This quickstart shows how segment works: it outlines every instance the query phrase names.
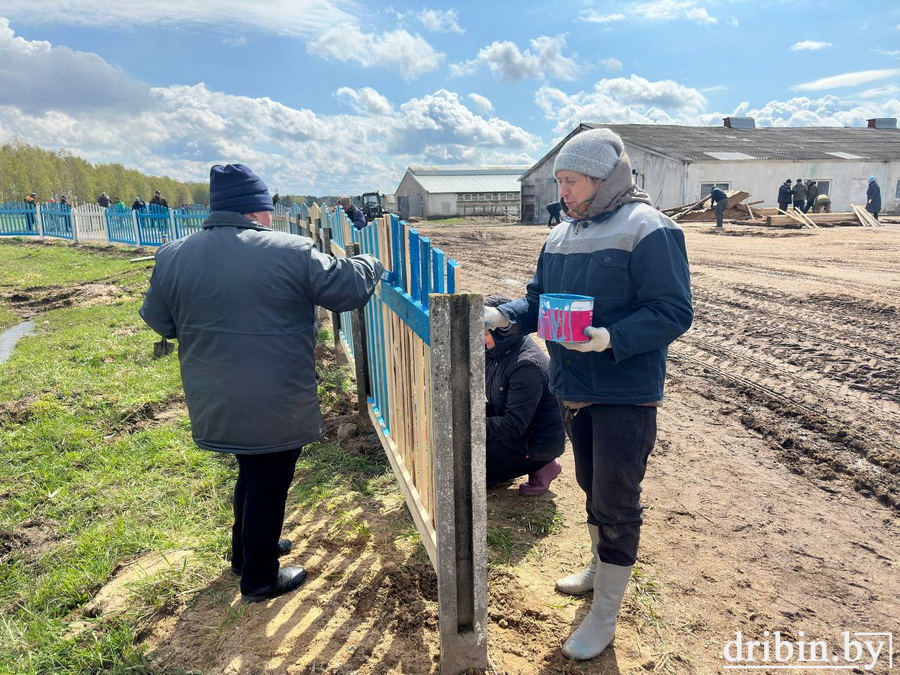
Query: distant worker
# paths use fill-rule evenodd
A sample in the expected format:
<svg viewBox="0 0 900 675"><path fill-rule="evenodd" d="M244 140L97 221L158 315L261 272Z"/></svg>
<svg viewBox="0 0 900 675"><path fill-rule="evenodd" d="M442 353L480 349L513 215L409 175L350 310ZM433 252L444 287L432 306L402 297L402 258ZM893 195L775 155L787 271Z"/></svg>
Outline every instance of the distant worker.
<svg viewBox="0 0 900 675"><path fill-rule="evenodd" d="M103 191L97 199L97 203L101 208L106 208L110 206L110 200L108 195Z"/></svg>
<svg viewBox="0 0 900 675"><path fill-rule="evenodd" d="M564 200L561 197L560 200L549 204L545 207L549 214L548 226L550 229L561 222L561 213L567 211Z"/></svg>
<svg viewBox="0 0 900 675"><path fill-rule="evenodd" d="M803 211L805 208L807 196L807 188L802 178L798 178L793 191L793 205L796 210Z"/></svg>
<svg viewBox="0 0 900 675"><path fill-rule="evenodd" d="M68 209L72 207L71 206L68 201L66 195L61 195L60 200L60 205Z"/></svg>
<svg viewBox="0 0 900 675"><path fill-rule="evenodd" d="M728 196L726 192L715 185L711 187L710 196L711 200L715 207L716 227L720 228L723 227L724 212L728 204Z"/></svg>
<svg viewBox="0 0 900 675"><path fill-rule="evenodd" d="M779 188L777 202L778 200L778 208L782 211L787 211L787 210L792 200L793 189L792 191L792 179L787 179Z"/></svg>
<svg viewBox="0 0 900 675"><path fill-rule="evenodd" d="M236 455L238 472L234 493L234 524L232 528L232 571L239 576L243 603L259 602L288 593L301 586L307 575L302 567L279 567L278 555L290 549L290 540L280 540L288 492L302 447L324 433L317 392L315 362L316 311L319 306L338 313L362 307L372 295L383 270L381 263L370 255L336 258L316 252L311 239L271 230L273 204L266 185L250 168L238 164L212 167L210 174L210 213L201 230L158 248L148 291L139 315L160 336L179 339L178 355L193 439L201 449Z"/></svg>
<svg viewBox="0 0 900 675"><path fill-rule="evenodd" d="M832 199L826 194L822 193L817 195L813 208L813 213L818 213L823 210L826 213L831 213L831 207Z"/></svg>
<svg viewBox="0 0 900 675"><path fill-rule="evenodd" d="M521 333L506 334L485 329L487 418L486 423L486 474L488 484L506 481L528 474L528 481L519 485L518 490L522 496L537 496L546 492L553 480L560 474L562 468L558 459L565 450L565 432L556 397L549 391L549 358L532 339ZM495 307L510 302L510 298L499 295L489 295L484 298L484 307Z"/></svg>
<svg viewBox="0 0 900 675"><path fill-rule="evenodd" d="M24 197L23 202L28 208L25 213L26 227L28 231L33 231L35 222L35 215L37 208L36 193L30 193Z"/></svg>
<svg viewBox="0 0 900 675"><path fill-rule="evenodd" d="M867 199L866 210L874 216L875 220L878 220L878 215L881 209L881 192L874 176L870 176L868 179Z"/></svg>
<svg viewBox="0 0 900 675"><path fill-rule="evenodd" d="M339 200L339 204L342 208L357 230L363 230L367 225L365 215L359 208L352 204L352 199L348 196L342 196Z"/></svg>
<svg viewBox="0 0 900 675"><path fill-rule="evenodd" d="M146 207L146 203L142 200L140 198L136 197L132 204L132 210L136 210L135 211L144 209Z"/></svg>
<svg viewBox="0 0 900 675"><path fill-rule="evenodd" d="M806 197L806 204L804 212L808 212L814 206L818 193L818 186L816 182L809 178L806 183L807 192Z"/></svg>
<svg viewBox="0 0 900 675"><path fill-rule="evenodd" d="M162 197L161 193L158 189L152 199L151 198L150 204L160 206L168 209L168 203L166 199Z"/></svg>

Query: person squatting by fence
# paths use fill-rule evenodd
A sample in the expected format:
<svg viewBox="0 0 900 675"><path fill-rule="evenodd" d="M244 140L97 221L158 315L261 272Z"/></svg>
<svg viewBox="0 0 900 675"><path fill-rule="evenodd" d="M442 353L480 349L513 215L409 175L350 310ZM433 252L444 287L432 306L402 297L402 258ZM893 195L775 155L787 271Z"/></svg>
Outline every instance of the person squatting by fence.
<svg viewBox="0 0 900 675"><path fill-rule="evenodd" d="M310 239L271 230L273 204L266 185L250 168L238 164L212 167L210 177L210 215L199 232L160 247L155 255L156 263L140 315L160 336L179 339L179 360L193 437L199 448L236 455L239 470L234 492L231 569L241 576L240 587L244 603L262 601L297 589L307 577L303 567L279 568L278 555L290 547L290 541L279 539L284 520L285 502L301 447L322 435L322 419L317 394L314 350L316 305L338 313L355 309L367 303L383 270L380 262L368 254L336 259L318 252Z"/></svg>
<svg viewBox="0 0 900 675"><path fill-rule="evenodd" d="M501 332L485 330L486 364L486 478L488 484L503 482L528 474L528 481L519 485L518 492L525 496L537 496L546 492L553 480L560 474L562 468L558 459L565 451L565 434L555 397L549 392L549 359L527 335L516 333L505 335ZM484 301L486 307L496 307L512 300L502 295L488 295Z"/></svg>
<svg viewBox="0 0 900 675"><path fill-rule="evenodd" d="M716 227L723 227L724 212L728 204L728 197L726 192L716 186L711 186L710 196L711 200L715 207Z"/></svg>
<svg viewBox="0 0 900 675"><path fill-rule="evenodd" d="M598 656L614 637L617 617L636 557L642 520L641 484L656 435L657 407L662 401L668 345L689 328L693 317L689 269L683 233L675 222L653 208L649 196L635 185L621 137L603 128L583 132L570 139L556 157L554 171L572 219L551 230L537 261L537 269L524 298L485 311L484 324L494 331L529 334L537 329L541 293L569 293L593 296L593 325L585 329L588 342L547 343L550 359L550 390L559 398L566 431L573 446L577 482L586 495L587 521L594 559L587 569L556 581L557 590L578 595L594 589L590 612L561 648L567 657L583 660Z"/></svg>
<svg viewBox="0 0 900 675"><path fill-rule="evenodd" d="M874 176L870 176L868 179L867 198L866 210L871 213L876 220L878 220L878 215L881 209L881 192Z"/></svg>

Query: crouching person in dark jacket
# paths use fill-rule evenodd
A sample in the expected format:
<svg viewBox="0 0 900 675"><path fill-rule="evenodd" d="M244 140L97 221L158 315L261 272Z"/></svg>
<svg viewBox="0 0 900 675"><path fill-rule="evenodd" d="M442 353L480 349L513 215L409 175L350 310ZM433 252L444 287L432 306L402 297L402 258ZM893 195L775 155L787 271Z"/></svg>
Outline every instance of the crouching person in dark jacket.
<svg viewBox="0 0 900 675"><path fill-rule="evenodd" d="M552 481L561 473L561 465L557 458L562 455L565 447L565 434L556 398L549 392L548 381L549 359L529 337L518 334L506 335L485 330L487 418L486 471L488 483L503 482L528 474L528 481L519 486L519 493L526 496L536 496L546 492ZM512 300L498 294L485 297L485 307L496 307Z"/></svg>
<svg viewBox="0 0 900 675"><path fill-rule="evenodd" d="M316 305L339 313L365 305L383 271L380 262L367 254L339 260L319 253L310 239L271 230L273 203L265 183L244 165L212 166L210 182L210 215L199 232L161 247L156 254L156 264L140 314L149 326L164 337L178 339L181 374L195 443L203 449L236 455L239 471L234 493L234 525L232 531L232 570L241 577L240 586L244 602L258 602L298 589L307 576L303 567L279 567L278 556L290 550L290 541L280 539L287 495L301 447L322 434L322 420L318 402L314 361Z"/></svg>

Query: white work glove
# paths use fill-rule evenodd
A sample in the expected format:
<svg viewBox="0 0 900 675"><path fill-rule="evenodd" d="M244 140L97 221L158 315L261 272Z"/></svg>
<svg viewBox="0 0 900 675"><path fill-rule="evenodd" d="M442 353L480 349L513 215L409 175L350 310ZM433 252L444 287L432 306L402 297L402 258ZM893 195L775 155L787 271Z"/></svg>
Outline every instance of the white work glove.
<svg viewBox="0 0 900 675"><path fill-rule="evenodd" d="M584 329L584 334L590 338L587 342L560 342L559 344L568 349L583 352L587 352L591 351L602 352L610 347L611 336L609 332L606 328L589 326Z"/></svg>
<svg viewBox="0 0 900 675"><path fill-rule="evenodd" d="M484 306L484 327L489 330L502 329L509 326L510 322L504 314L494 307L490 307Z"/></svg>

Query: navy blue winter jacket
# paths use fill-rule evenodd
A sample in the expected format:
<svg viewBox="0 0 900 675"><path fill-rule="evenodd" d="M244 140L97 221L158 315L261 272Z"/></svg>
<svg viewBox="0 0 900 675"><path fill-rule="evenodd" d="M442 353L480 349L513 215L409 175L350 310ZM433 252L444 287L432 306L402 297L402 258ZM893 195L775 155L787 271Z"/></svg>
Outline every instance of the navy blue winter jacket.
<svg viewBox="0 0 900 675"><path fill-rule="evenodd" d="M880 188L875 181L869 183L867 190L867 204L866 209L871 213L878 213L881 209L881 195Z"/></svg>
<svg viewBox="0 0 900 675"><path fill-rule="evenodd" d="M315 321L317 305L339 313L363 306L372 294L383 270L380 261L367 255L336 259L318 252L309 238L269 230L237 213L217 211L210 215L201 231L159 248L149 290L139 314L158 334L179 340L178 355L194 441L203 449L238 454L263 454L297 448L321 435L322 427L315 373Z"/></svg>
<svg viewBox="0 0 900 675"><path fill-rule="evenodd" d="M717 204L723 200L727 202L728 196L726 192L720 188L716 187L713 187L710 194L711 200L714 204Z"/></svg>
<svg viewBox="0 0 900 675"><path fill-rule="evenodd" d="M562 400L615 404L634 404L660 401L663 395L668 345L689 328L693 317L689 269L683 231L670 219L646 203L632 202L586 221L566 221L552 230L540 254L534 279L528 284L526 296L498 308L515 325L510 329L529 334L537 330L540 294L545 293L567 293L587 295L594 297L593 326L608 328L611 336L611 348L602 352L576 352L549 341L551 392Z"/></svg>
<svg viewBox="0 0 900 675"><path fill-rule="evenodd" d="M788 204L792 202L792 198L793 192L792 187L786 184L782 184L779 188L778 197L778 204Z"/></svg>

